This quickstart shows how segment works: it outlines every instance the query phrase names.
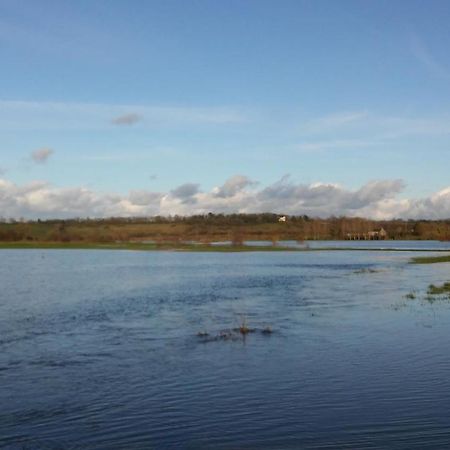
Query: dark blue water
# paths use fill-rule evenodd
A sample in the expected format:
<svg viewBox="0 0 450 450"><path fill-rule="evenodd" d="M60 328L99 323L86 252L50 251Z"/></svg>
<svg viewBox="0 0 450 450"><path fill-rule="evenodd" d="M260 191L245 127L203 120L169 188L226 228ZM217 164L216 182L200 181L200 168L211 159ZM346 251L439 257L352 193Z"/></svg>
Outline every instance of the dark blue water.
<svg viewBox="0 0 450 450"><path fill-rule="evenodd" d="M0 254L0 447L8 449L281 449L380 448L409 449L448 448L450 444L450 305L448 300L427 301L425 293L428 284L450 280L450 265L408 265L408 252L203 253L35 250L2 250ZM237 327L243 317L257 332L231 339L214 339L222 330ZM196 333L206 329L213 339L199 338ZM266 335L259 331L270 324L274 333ZM416 298L408 301L404 295L415 290Z"/></svg>

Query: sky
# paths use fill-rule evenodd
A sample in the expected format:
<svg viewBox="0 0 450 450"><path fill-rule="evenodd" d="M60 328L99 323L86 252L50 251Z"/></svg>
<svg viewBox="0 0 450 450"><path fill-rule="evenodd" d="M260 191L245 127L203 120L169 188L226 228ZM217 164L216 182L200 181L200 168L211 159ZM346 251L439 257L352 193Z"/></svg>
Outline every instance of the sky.
<svg viewBox="0 0 450 450"><path fill-rule="evenodd" d="M48 218L188 214L215 212L269 212L318 216L343 215L377 218L450 218L450 3L446 0L356 0L271 0L176 0L121 0L0 0L0 217Z"/></svg>

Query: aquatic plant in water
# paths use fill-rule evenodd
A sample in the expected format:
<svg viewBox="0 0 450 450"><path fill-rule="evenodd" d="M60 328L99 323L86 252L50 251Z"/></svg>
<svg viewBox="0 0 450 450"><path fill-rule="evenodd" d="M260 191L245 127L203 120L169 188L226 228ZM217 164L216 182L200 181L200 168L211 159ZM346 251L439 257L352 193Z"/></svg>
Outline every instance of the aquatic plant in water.
<svg viewBox="0 0 450 450"><path fill-rule="evenodd" d="M362 268L361 269L353 270L355 271L352 273L358 274L368 274L377 273L381 271L376 269L370 268Z"/></svg>
<svg viewBox="0 0 450 450"><path fill-rule="evenodd" d="M247 324L247 320L246 316L242 316L240 325L238 329L239 332L243 335L245 335L252 331L251 330L248 326Z"/></svg>
<svg viewBox="0 0 450 450"><path fill-rule="evenodd" d="M248 334L258 332L264 335L270 335L274 332L271 325L267 325L262 328L253 328L249 327L246 316L242 315L239 323L237 327L230 329L224 329L215 334L211 334L205 330L201 330L196 334L201 340L201 342L208 342L221 341L236 340L245 338Z"/></svg>
<svg viewBox="0 0 450 450"><path fill-rule="evenodd" d="M442 285L438 286L431 284L429 285L427 293L430 295L438 295L449 294L450 296L450 282L447 282Z"/></svg>

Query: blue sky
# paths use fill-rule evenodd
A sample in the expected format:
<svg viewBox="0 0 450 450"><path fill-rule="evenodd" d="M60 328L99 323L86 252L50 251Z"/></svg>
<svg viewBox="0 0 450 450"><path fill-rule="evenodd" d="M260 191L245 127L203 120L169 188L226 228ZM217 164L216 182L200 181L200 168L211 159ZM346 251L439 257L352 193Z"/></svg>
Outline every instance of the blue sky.
<svg viewBox="0 0 450 450"><path fill-rule="evenodd" d="M39 180L54 190L81 189L124 197L136 191L167 193L186 183L197 184L199 193L210 192L238 174L252 181L245 189L265 189L289 174L290 186L335 185L354 193L373 180L402 180L402 188L378 200L384 202L395 196L398 201L427 199L450 186L448 167L450 159L450 5L448 1L241 1L48 1L0 0L0 176L14 192ZM52 151L38 161L31 155L44 149Z"/></svg>

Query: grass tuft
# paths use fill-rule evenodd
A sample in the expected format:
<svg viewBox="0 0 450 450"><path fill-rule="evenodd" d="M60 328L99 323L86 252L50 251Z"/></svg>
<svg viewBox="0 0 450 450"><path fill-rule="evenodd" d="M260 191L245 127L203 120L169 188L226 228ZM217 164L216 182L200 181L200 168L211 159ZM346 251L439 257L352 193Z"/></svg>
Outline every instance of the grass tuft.
<svg viewBox="0 0 450 450"><path fill-rule="evenodd" d="M447 282L442 285L438 286L437 286L433 284L430 284L427 291L427 294L432 295L437 295L450 294L450 282Z"/></svg>
<svg viewBox="0 0 450 450"><path fill-rule="evenodd" d="M450 262L450 255L443 255L441 256L434 256L420 257L416 257L412 258L411 263L414 264L428 264L441 263Z"/></svg>

